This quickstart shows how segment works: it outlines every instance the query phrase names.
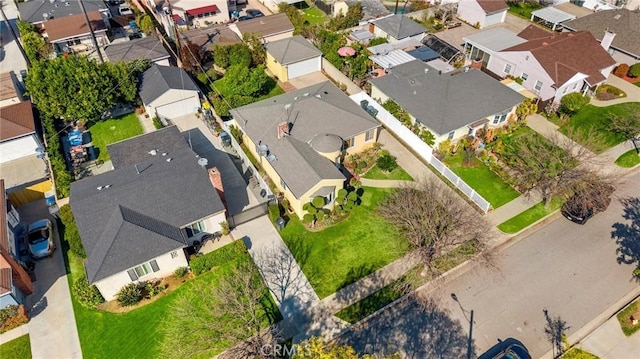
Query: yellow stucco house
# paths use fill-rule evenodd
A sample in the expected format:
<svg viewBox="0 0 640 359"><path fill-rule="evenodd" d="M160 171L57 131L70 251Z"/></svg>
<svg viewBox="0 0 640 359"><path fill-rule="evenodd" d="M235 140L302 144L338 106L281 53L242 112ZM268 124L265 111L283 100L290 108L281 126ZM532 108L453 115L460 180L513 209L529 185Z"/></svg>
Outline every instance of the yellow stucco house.
<svg viewBox="0 0 640 359"><path fill-rule="evenodd" d="M243 140L249 150L258 160L279 191L287 198L293 211L300 217L304 216L303 205L318 196L325 197L326 208L333 209L338 190L344 187L347 178L340 168L345 155L359 152L371 146L377 139L380 128L380 124L332 83L328 81L231 110L234 123L243 131Z"/></svg>
<svg viewBox="0 0 640 359"><path fill-rule="evenodd" d="M321 71L322 67L322 52L315 47L303 37L298 35L269 43L266 46L266 66L280 81L286 82L291 79L309 74L314 72Z"/></svg>

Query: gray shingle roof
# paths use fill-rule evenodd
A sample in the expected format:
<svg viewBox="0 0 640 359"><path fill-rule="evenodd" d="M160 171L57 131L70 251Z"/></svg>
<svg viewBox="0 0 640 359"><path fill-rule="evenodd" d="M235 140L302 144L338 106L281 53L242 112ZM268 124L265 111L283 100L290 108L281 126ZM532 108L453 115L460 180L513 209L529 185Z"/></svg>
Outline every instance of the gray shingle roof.
<svg viewBox="0 0 640 359"><path fill-rule="evenodd" d="M162 66L155 64L142 74L139 93L143 103L148 104L161 96L170 89L188 90L199 91L198 87L184 69L171 66Z"/></svg>
<svg viewBox="0 0 640 359"><path fill-rule="evenodd" d="M612 43L612 47L624 52L634 55L636 58L640 58L640 12L626 9L600 11L562 24L564 27L574 31L585 30L591 32L595 38L601 41L604 35L606 30L616 33Z"/></svg>
<svg viewBox="0 0 640 359"><path fill-rule="evenodd" d="M176 229L223 211L224 207L205 170L198 165L196 155L188 146L181 133L173 127L162 129L121 143L113 148L130 149L132 158L138 159L137 169L132 165L122 165L108 172L71 183L70 201L82 240L88 256L85 264L90 282L105 278L187 244ZM175 148L162 157L163 146L158 146L158 154L152 157L144 146L129 146L128 141L147 141L153 143L153 138L163 138L158 143L174 143ZM173 142L167 140L168 134L174 137ZM182 148L178 149L178 143L182 143Z"/></svg>
<svg viewBox="0 0 640 359"><path fill-rule="evenodd" d="M161 156L163 152L170 156L176 151L184 149L188 144L176 126L169 126L153 132L153 135L145 134L108 145L107 147L113 167L116 169L127 166L131 166L149 159L149 151L153 150L157 150L157 155Z"/></svg>
<svg viewBox="0 0 640 359"><path fill-rule="evenodd" d="M310 43L303 37L298 35L297 35L292 37L268 43L266 47L267 51L281 64L286 65L317 57L322 55L322 52Z"/></svg>
<svg viewBox="0 0 640 359"><path fill-rule="evenodd" d="M347 139L380 126L373 118L329 81L315 85L231 110L232 115L242 129L256 145L260 142L267 145L271 154L278 158L270 163L295 196L300 196L306 193L321 179L345 179L331 161L317 153L308 143L317 135L331 134ZM290 135L281 139L277 138L276 125L287 121L292 124Z"/></svg>
<svg viewBox="0 0 640 359"><path fill-rule="evenodd" d="M82 14L82 11L78 2L79 1L71 0L64 1L58 0L52 2L48 0L31 0L18 3L18 7L21 20L31 23L37 23L45 21L43 14L48 13L48 19L55 19L73 15ZM100 10L108 12L108 6L101 0L83 0L84 5L87 13Z"/></svg>
<svg viewBox="0 0 640 359"><path fill-rule="evenodd" d="M462 71L443 74L439 73L420 61L418 60L396 66L388 75L369 81L406 110L419 121L439 135L443 135L451 131L472 123L482 118L503 112L520 103L524 99L521 95L480 71L472 68L467 72Z"/></svg>
<svg viewBox="0 0 640 359"><path fill-rule="evenodd" d="M161 43L155 38L155 37L150 36L139 39L135 39L121 43L108 45L104 50L109 61L115 63L115 62L124 61L126 62L137 59L148 59L153 62L168 58L170 57L170 55Z"/></svg>
<svg viewBox="0 0 640 359"><path fill-rule="evenodd" d="M372 21L376 26L391 36L399 40L408 37L420 34L426 32L427 30L424 26L414 21L408 17L400 14L396 14L388 17Z"/></svg>

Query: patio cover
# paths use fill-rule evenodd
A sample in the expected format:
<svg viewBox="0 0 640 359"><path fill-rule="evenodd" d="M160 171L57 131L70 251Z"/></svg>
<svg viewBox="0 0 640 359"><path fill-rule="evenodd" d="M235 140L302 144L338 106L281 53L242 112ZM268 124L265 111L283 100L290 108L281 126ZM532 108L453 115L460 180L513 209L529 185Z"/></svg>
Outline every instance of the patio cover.
<svg viewBox="0 0 640 359"><path fill-rule="evenodd" d="M394 67L411 61L416 60L416 58L405 52L401 50L395 49L385 54L373 56L369 57L371 60L386 70L388 70Z"/></svg>
<svg viewBox="0 0 640 359"><path fill-rule="evenodd" d="M547 7L542 9L536 10L532 12L531 21L535 21L536 17L546 23L551 25L550 27L555 31L557 26L564 22L576 19L576 16L563 11L557 9L553 7Z"/></svg>

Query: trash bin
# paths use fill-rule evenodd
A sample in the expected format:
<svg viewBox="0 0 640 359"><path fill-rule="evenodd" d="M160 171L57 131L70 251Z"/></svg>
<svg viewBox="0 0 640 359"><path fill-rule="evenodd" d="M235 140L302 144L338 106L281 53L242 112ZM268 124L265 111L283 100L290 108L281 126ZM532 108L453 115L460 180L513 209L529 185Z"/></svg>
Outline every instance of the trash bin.
<svg viewBox="0 0 640 359"><path fill-rule="evenodd" d="M278 217L275 222L276 222L277 229L280 231L281 230L285 227L285 221L282 217Z"/></svg>

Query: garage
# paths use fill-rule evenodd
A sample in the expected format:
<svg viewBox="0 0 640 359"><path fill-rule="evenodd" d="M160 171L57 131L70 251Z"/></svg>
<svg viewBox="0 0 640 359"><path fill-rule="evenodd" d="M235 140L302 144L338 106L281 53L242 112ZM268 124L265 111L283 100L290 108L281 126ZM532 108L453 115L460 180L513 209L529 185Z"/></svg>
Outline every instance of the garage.
<svg viewBox="0 0 640 359"><path fill-rule="evenodd" d="M301 61L301 62L290 64L288 67L288 79L292 79L298 77L303 76L312 72L321 71L321 57L318 57L310 59Z"/></svg>
<svg viewBox="0 0 640 359"><path fill-rule="evenodd" d="M201 106L199 91L198 87L184 69L154 64L151 68L144 72L141 81L141 88L139 93L146 110L150 116L157 116L164 120L171 120L186 115L196 113Z"/></svg>
<svg viewBox="0 0 640 359"><path fill-rule="evenodd" d="M191 113L195 113L200 106L200 102L198 96L192 96L185 99L170 103L159 106L155 108L156 114L159 118L163 118L170 119L175 118Z"/></svg>
<svg viewBox="0 0 640 359"><path fill-rule="evenodd" d="M266 47L267 53L267 57L266 61L267 67L280 81L285 82L291 79L303 76L314 72L321 71L322 65L322 53L303 37L298 35L292 37L268 43Z"/></svg>

